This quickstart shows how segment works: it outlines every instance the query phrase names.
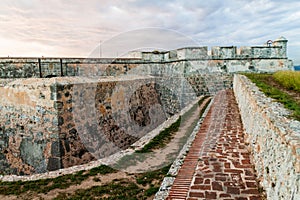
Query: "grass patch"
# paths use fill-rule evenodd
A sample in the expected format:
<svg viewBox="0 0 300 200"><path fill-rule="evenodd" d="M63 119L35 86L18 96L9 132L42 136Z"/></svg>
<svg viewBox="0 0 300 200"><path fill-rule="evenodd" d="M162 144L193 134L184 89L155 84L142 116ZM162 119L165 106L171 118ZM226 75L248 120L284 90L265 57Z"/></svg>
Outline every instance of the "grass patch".
<svg viewBox="0 0 300 200"><path fill-rule="evenodd" d="M116 173L118 171L108 166L104 165L100 165L100 166L93 168L92 169L88 171L87 175L90 176L94 176L99 174L103 175L112 173Z"/></svg>
<svg viewBox="0 0 300 200"><path fill-rule="evenodd" d="M199 118L202 117L206 109L210 103L211 102L211 98L204 106L201 110L199 114ZM209 96L204 97L207 98L209 98ZM199 105L203 104L201 103L203 102L199 103ZM204 99L203 100L204 102Z"/></svg>
<svg viewBox="0 0 300 200"><path fill-rule="evenodd" d="M292 71L278 71L272 76L276 81L286 88L290 90L294 90L300 92L300 72Z"/></svg>
<svg viewBox="0 0 300 200"><path fill-rule="evenodd" d="M135 175L131 175L137 179L135 181L125 178L114 180L110 183L99 186L94 186L90 188L77 190L75 193L71 194L64 192L60 193L55 199L57 200L68 199L119 199L121 200L146 199L154 195L159 189L160 184L170 168L170 164L158 170L148 172ZM45 179L34 181L30 181L24 182L20 181L14 182L0 182L0 194L7 195L19 195L28 192L39 193L43 193L45 194L51 190L58 188L65 189L72 185L79 184L90 176L95 176L102 173L103 175L115 172L117 171L107 166L102 165L89 171L81 171L75 174L66 175L52 179ZM97 182L98 180L93 180Z"/></svg>
<svg viewBox="0 0 300 200"><path fill-rule="evenodd" d="M162 180L164 177L168 172L171 165L169 165L164 167L159 170L151 171L140 174L137 177L136 182L141 185L145 186L150 185L154 185L156 182L156 180Z"/></svg>
<svg viewBox="0 0 300 200"><path fill-rule="evenodd" d="M28 181L6 182L0 182L0 194L7 195L17 195L30 191L38 193L46 193L54 189L64 189L69 187L72 185L80 184L80 183L88 178L88 177L97 175L98 174L103 174L113 173L117 171L105 165L101 165L101 166L94 168L89 171L80 171L74 174L70 174L61 176L51 179L43 179L32 181Z"/></svg>
<svg viewBox="0 0 300 200"><path fill-rule="evenodd" d="M61 193L54 199L58 200L69 199L75 200L84 199L108 199L113 200L117 199L124 200L140 200L146 199L154 195L159 189L160 184L167 173L170 167L170 165L162 168L162 169L144 173L136 175L136 182L124 178L124 179L115 180L111 183L100 186L94 186L90 188L78 190L73 194Z"/></svg>
<svg viewBox="0 0 300 200"><path fill-rule="evenodd" d="M175 122L168 127L163 130L157 135L148 143L140 150L135 151L138 153L147 153L152 152L152 150L164 147L173 137L173 133L177 132L179 129L181 122L181 115Z"/></svg>
<svg viewBox="0 0 300 200"><path fill-rule="evenodd" d="M245 75L260 88L261 91L263 92L268 96L283 104L285 108L286 108L292 111L294 113L290 116L293 118L300 121L300 105L288 94L284 92L279 89L268 84L268 78L272 77L272 75L270 74L243 74Z"/></svg>
<svg viewBox="0 0 300 200"><path fill-rule="evenodd" d="M81 189L76 191L75 194L69 195L71 194L65 194L67 193L60 194L55 198L53 199L57 200L61 200L70 199L74 200L89 199L101 199L114 200L118 199L131 200L145 199L147 198L143 198L143 189L138 186L137 184L133 183L126 179L122 179L100 186L94 186L88 189Z"/></svg>

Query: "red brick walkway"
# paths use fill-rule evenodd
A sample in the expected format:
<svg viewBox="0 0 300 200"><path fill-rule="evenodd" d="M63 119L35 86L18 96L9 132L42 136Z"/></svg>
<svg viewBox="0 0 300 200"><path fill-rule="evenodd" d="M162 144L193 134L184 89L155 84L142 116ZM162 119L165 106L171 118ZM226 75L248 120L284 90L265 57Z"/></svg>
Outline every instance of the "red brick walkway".
<svg viewBox="0 0 300 200"><path fill-rule="evenodd" d="M245 146L244 139L243 129L237 105L232 90L226 90L218 93L189 151L169 193L168 199L187 199L191 200L198 199L255 200L261 199L257 184L253 166L250 162L250 155Z"/></svg>

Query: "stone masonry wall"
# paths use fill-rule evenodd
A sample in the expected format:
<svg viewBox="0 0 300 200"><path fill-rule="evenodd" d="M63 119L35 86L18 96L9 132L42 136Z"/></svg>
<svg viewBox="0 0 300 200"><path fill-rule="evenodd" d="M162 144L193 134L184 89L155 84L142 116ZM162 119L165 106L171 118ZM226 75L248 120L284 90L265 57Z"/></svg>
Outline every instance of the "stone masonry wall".
<svg viewBox="0 0 300 200"><path fill-rule="evenodd" d="M182 87L186 88L190 92L184 92L184 94L191 93L196 96L205 95L212 95L216 94L219 90L225 89L232 88L233 75L220 70L213 67L208 67L206 63L198 61L180 61L178 62L173 62L164 64L160 63L152 63L139 65L127 72L127 75L149 75L154 76L161 80L165 82L164 84L171 88L172 91L182 90ZM177 94L180 92L178 91Z"/></svg>
<svg viewBox="0 0 300 200"><path fill-rule="evenodd" d="M1 100L0 115L0 174L14 174L18 175L40 173L82 164L105 157L127 148L143 136L161 124L168 118L181 110L181 105L188 105L196 96L183 87L178 79L172 79L137 76L128 76L124 77L103 77L99 80L85 77L75 77L35 78L11 80L6 79L0 83ZM179 88L183 88L182 93L177 93Z"/></svg>
<svg viewBox="0 0 300 200"><path fill-rule="evenodd" d="M51 94L50 87L52 83L48 80L32 79L21 79L3 84L0 88L0 103L1 101L0 110L0 174L26 174L39 173L60 168L60 165L57 165L59 158L56 154L54 145L58 143L58 129L55 125L57 121L57 112L53 105L54 102Z"/></svg>
<svg viewBox="0 0 300 200"><path fill-rule="evenodd" d="M98 59L86 58L88 59L80 58L0 58L0 78L28 78L33 77L40 78L38 77L46 78L44 77L65 76L114 76L126 73L129 70L135 67L139 61L134 59Z"/></svg>
<svg viewBox="0 0 300 200"><path fill-rule="evenodd" d="M168 76L173 75L179 75L184 76L192 70L203 72L222 73L251 72L274 72L280 70L293 70L293 65L292 61L288 59L286 54L287 50L287 39L281 36L271 44L265 44L262 46L243 47L239 49L234 46L221 47L219 46L211 48L210 54L207 47L187 47L169 51L160 52L156 51L150 52L132 52L127 55L131 58L37 58L21 58L0 57L0 78L22 78L37 77L72 76L116 76L126 74L133 69L138 68L137 72L155 75L167 74ZM137 71L133 70L132 75Z"/></svg>
<svg viewBox="0 0 300 200"><path fill-rule="evenodd" d="M246 133L248 142L253 154L253 159L260 182L266 192L268 199L300 199L300 121L291 120L288 116L289 112L282 107L279 103L275 103L272 99L268 98L252 83L244 76L240 75L234 75L234 90L237 101L238 102L243 123Z"/></svg>
<svg viewBox="0 0 300 200"><path fill-rule="evenodd" d="M133 77L120 79L121 78L113 78L95 81L87 80L76 78L69 78L68 81L57 83L55 92L57 97L58 111L58 125L61 131L60 136L62 166L63 168L86 163L92 160L106 157L127 148L141 137L152 130L165 121L167 117L161 102L161 94L157 89L157 85L154 78ZM172 107L178 107L179 102L173 102ZM179 112L178 108L175 112Z"/></svg>

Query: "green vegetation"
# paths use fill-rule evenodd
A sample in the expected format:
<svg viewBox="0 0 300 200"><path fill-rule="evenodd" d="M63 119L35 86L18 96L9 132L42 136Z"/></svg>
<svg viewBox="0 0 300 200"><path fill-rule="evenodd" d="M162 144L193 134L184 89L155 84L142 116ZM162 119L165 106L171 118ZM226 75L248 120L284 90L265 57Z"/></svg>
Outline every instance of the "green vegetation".
<svg viewBox="0 0 300 200"><path fill-rule="evenodd" d="M28 181L6 182L0 182L0 194L6 195L15 194L13 195L18 195L24 193L28 191L32 191L38 193L46 193L54 189L64 189L69 187L72 185L80 184L80 183L88 178L88 177L98 175L96 174L101 174L103 175L116 172L116 170L104 165L102 165L93 169L89 171L80 171L74 174L70 174L61 176L51 179L44 179L32 181Z"/></svg>
<svg viewBox="0 0 300 200"><path fill-rule="evenodd" d="M245 74L248 78L258 86L261 90L263 92L268 96L276 100L284 105L284 107L292 111L294 113L290 116L295 119L300 120L300 106L299 104L292 96L285 92L280 89L279 87L273 86L270 84L270 80L274 79L275 75L267 74Z"/></svg>
<svg viewBox="0 0 300 200"><path fill-rule="evenodd" d="M55 199L56 200L61 200L70 199L74 200L89 199L106 199L111 200L120 199L129 200L147 199L143 197L143 189L137 186L139 185L136 184L131 182L127 179L122 179L120 180L116 180L108 184L103 185L99 186L94 186L88 189L81 189L76 191L75 194L70 195L66 193L62 193L58 195Z"/></svg>
<svg viewBox="0 0 300 200"><path fill-rule="evenodd" d="M300 72L292 71L279 71L274 74L273 77L276 81L288 89L293 90L300 92Z"/></svg>
<svg viewBox="0 0 300 200"><path fill-rule="evenodd" d="M151 171L144 173L138 175L136 180L138 184L145 186L150 185L156 184L155 183L155 181L158 180L162 180L167 173L168 173L170 166L171 165L168 165L159 170L153 171Z"/></svg>
<svg viewBox="0 0 300 200"><path fill-rule="evenodd" d="M113 199L128 200L133 200L146 199L151 196L155 194L158 190L161 182L168 171L170 167L170 165L158 170L144 173L136 175L136 181L132 181L126 178L115 180L113 182L99 186L94 186L90 188L77 190L74 194L61 193L55 198L56 200L69 199L91 199L98 198L115 200Z"/></svg>
<svg viewBox="0 0 300 200"><path fill-rule="evenodd" d="M207 102L201 110L199 116L199 118L201 118L206 109L210 103L211 101L211 99L208 101ZM202 99L198 102L199 106L202 104L205 99L209 98L209 96L205 96L204 99Z"/></svg>
<svg viewBox="0 0 300 200"><path fill-rule="evenodd" d="M96 198L115 199L146 199L155 194L158 190L161 182L166 175L171 165L168 165L159 170L133 175L127 175L135 178L134 179L124 178L120 179L116 179L109 183L98 186L94 186L90 188L77 190L74 194L65 193L61 193L54 199L92 199ZM51 179L45 179L34 181L30 181L24 182L20 181L14 182L0 182L0 194L5 195L20 195L28 192L39 193L46 193L54 189L66 189L72 185L80 184L81 182L91 176L95 176L101 174L103 175L116 172L117 171L105 165L101 165L88 171L81 171L75 174L66 175ZM98 183L100 179L94 181Z"/></svg>
<svg viewBox="0 0 300 200"><path fill-rule="evenodd" d="M138 153L147 153L152 151L152 150L164 147L173 137L173 133L177 132L180 126L181 120L181 115L175 122L168 127L163 130L157 135L148 143L140 150L135 151Z"/></svg>

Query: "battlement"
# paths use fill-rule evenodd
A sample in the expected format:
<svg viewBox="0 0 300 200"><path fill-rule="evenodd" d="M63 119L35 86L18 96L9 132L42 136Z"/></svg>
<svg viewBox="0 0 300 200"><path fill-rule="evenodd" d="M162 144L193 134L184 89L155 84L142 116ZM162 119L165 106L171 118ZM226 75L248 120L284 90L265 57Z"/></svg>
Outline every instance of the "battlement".
<svg viewBox="0 0 300 200"><path fill-rule="evenodd" d="M205 59L209 60L214 59L252 59L256 58L271 59L287 59L287 41L284 37L280 37L273 42L270 40L262 46L247 46L238 48L235 46L217 46L211 47L211 50L209 51L207 46L199 47L188 47L180 48L175 50L159 52L160 51L146 52L138 52L134 51L129 54L130 57L138 58L142 59L146 61L172 61L176 60L193 59Z"/></svg>
<svg viewBox="0 0 300 200"><path fill-rule="evenodd" d="M287 41L283 36L273 42L269 40L267 43L261 46L250 46L237 48L236 46L219 46L213 47L209 51L207 46L203 47L185 47L174 50L159 52L161 51L143 52L137 51L129 52L128 58L36 58L14 58L4 57L0 58L0 78L26 78L35 77L40 78L60 76L115 76L127 73L138 66L140 69L133 72L140 74L142 68L143 74L154 75L161 74L165 67L169 67L170 64L187 68L184 73L196 72L224 72L228 73L253 71L260 72L273 72L279 70L293 70L293 62L287 58ZM157 68L158 64L161 67Z"/></svg>

